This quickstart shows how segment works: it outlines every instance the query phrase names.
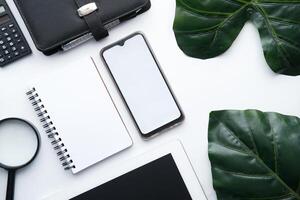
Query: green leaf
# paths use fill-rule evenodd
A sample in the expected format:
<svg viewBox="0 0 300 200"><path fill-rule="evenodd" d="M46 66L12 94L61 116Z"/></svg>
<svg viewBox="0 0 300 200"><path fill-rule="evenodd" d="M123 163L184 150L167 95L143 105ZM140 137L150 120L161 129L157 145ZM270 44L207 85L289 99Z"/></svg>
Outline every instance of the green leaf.
<svg viewBox="0 0 300 200"><path fill-rule="evenodd" d="M300 119L296 117L283 115L276 113L266 113L255 110L247 110L245 111L215 111L210 114L209 128L208 132L209 150L209 156L211 163L213 182L219 200L300 200Z"/></svg>
<svg viewBox="0 0 300 200"><path fill-rule="evenodd" d="M300 75L300 0L176 0L177 4L176 9L176 15L174 23L174 31L179 46L187 55L198 58L205 59L217 56L225 52L232 44L247 21L251 20L258 29L260 35L265 57L267 62L273 71L277 73L289 75Z"/></svg>

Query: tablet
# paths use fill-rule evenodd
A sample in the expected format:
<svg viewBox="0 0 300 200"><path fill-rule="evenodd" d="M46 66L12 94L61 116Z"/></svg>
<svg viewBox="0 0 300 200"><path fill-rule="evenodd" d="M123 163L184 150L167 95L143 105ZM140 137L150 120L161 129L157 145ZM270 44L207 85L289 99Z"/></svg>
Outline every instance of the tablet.
<svg viewBox="0 0 300 200"><path fill-rule="evenodd" d="M72 200L94 200L98 199L113 200L121 199L140 200L163 200L167 199L178 200L191 200L195 199L200 200L207 200L201 185L186 154L182 144L178 141L175 141L159 147L152 151L143 154L124 163L123 169L111 179L104 183L100 183L97 185L91 185L84 188L78 187L71 187L68 191L64 190L57 194L46 199L58 200L63 197Z"/></svg>

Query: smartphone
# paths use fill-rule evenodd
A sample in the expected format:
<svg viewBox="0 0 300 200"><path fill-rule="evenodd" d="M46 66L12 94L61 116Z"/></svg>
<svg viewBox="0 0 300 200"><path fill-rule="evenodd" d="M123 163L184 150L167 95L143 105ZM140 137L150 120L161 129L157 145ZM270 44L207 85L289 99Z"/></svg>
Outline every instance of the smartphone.
<svg viewBox="0 0 300 200"><path fill-rule="evenodd" d="M143 137L148 138L177 125L184 120L184 115L171 89L147 40L143 34L138 32L131 35L105 48L101 51L100 55L104 63L107 67L125 103L140 133Z"/></svg>

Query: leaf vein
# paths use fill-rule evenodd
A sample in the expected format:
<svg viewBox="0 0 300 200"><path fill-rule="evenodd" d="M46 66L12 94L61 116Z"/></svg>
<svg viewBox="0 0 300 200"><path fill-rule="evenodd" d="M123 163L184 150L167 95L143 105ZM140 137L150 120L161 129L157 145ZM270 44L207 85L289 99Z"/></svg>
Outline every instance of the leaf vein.
<svg viewBox="0 0 300 200"><path fill-rule="evenodd" d="M290 41L282 36L278 35L278 39L283 43L288 46L300 52L300 47Z"/></svg>
<svg viewBox="0 0 300 200"><path fill-rule="evenodd" d="M255 4L261 4L259 5L268 4L293 4L297 5L300 4L300 1L297 0L293 1L294 0L288 1L284 1L284 2L281 0L262 0L264 1L259 1Z"/></svg>
<svg viewBox="0 0 300 200"><path fill-rule="evenodd" d="M237 1L231 0L223 0L223 1L228 3L231 4L235 5L240 6L244 4L247 4L247 2L240 0L235 0Z"/></svg>
<svg viewBox="0 0 300 200"><path fill-rule="evenodd" d="M193 34L198 34L202 35L201 34L203 35L208 34L214 31L214 29L216 29L220 24L221 23L217 24L213 26L205 28L193 30L181 31L183 30L176 30L176 33L180 33Z"/></svg>
<svg viewBox="0 0 300 200"><path fill-rule="evenodd" d="M197 9L193 8L189 5L183 0L176 0L178 1L182 4L182 8L190 13L195 15L196 14L204 15L204 16L206 15L207 17L207 15L219 17L217 16L225 16L225 17L231 14L232 13L218 12L213 12L202 10Z"/></svg>
<svg viewBox="0 0 300 200"><path fill-rule="evenodd" d="M227 18L222 22L220 24L216 29L215 34L214 32L214 36L210 44L209 48L211 48L213 45L217 37L217 35L219 31L224 25L226 22L233 18L233 16L234 16L239 13L239 12L245 8L249 5L249 3L245 5L240 8L233 13Z"/></svg>
<svg viewBox="0 0 300 200"><path fill-rule="evenodd" d="M228 149L234 151L244 154L248 155L248 153L244 151L230 147L227 145L222 144L218 143L213 143L215 144Z"/></svg>
<svg viewBox="0 0 300 200"><path fill-rule="evenodd" d="M230 171L223 169L222 169L218 167L213 167L214 169L225 172L225 173L229 173L234 175L247 177L254 178L262 177L269 178L274 176L271 174L249 174L241 172L236 172Z"/></svg>
<svg viewBox="0 0 300 200"><path fill-rule="evenodd" d="M283 195L277 196L272 196L264 197L250 198L246 198L244 199L243 197L243 200L272 200L280 198L280 199L283 198L289 197L293 195L290 193L288 193Z"/></svg>
<svg viewBox="0 0 300 200"><path fill-rule="evenodd" d="M266 118L269 124L271 132L272 138L273 149L274 157L274 168L276 173L278 173L278 151L276 139L275 136L276 138L276 134L272 126L272 124L269 118Z"/></svg>
<svg viewBox="0 0 300 200"><path fill-rule="evenodd" d="M212 46L215 40L217 33L218 31L219 33L220 27L221 29L228 20L229 20L236 14L246 7L248 5L244 5L244 6L237 10L233 13L227 18L223 17L224 21L221 21L220 23L210 27L196 30L184 31L182 31L176 30L176 33L196 34L200 34L205 35L214 32L214 37L212 38L212 42L210 43L210 47ZM189 11L187 12L191 12L191 13L193 12ZM203 32L204 31L206 32Z"/></svg>
<svg viewBox="0 0 300 200"><path fill-rule="evenodd" d="M277 46L276 46L278 49L281 56L285 61L285 62L289 65L285 67L288 68L292 68L292 66L290 62L287 58L288 56L282 47L277 35L277 34L274 29L270 22L270 21L267 14L264 9L260 6L258 5L254 5L254 6L261 14L266 21L267 28L271 35L274 41L276 42Z"/></svg>
<svg viewBox="0 0 300 200"><path fill-rule="evenodd" d="M251 127L249 122L247 121L248 126L250 131L250 136L252 144L253 142L254 149L258 156L260 156L258 150L256 143L254 139L254 136L253 131Z"/></svg>
<svg viewBox="0 0 300 200"><path fill-rule="evenodd" d="M287 25L300 25L299 21L292 20L288 19L286 19L275 17L269 17L269 20L276 23L281 23Z"/></svg>

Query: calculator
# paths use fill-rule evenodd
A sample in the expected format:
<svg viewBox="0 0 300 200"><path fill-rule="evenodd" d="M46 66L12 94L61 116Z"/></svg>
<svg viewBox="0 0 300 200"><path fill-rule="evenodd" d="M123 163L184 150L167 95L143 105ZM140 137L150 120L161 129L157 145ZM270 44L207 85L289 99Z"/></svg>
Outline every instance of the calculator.
<svg viewBox="0 0 300 200"><path fill-rule="evenodd" d="M0 67L2 67L19 59L27 55L31 54L31 50L27 42L10 9L5 1L6 0L0 0Z"/></svg>

